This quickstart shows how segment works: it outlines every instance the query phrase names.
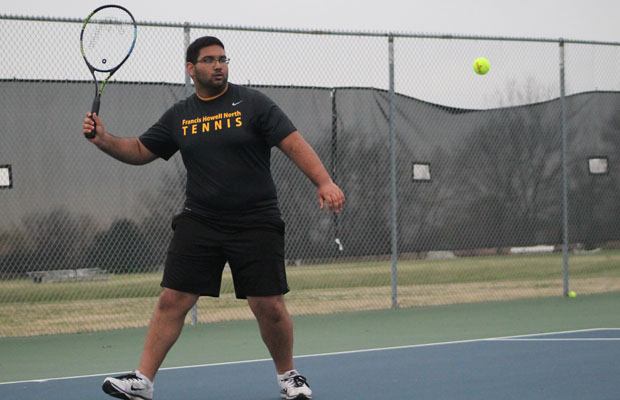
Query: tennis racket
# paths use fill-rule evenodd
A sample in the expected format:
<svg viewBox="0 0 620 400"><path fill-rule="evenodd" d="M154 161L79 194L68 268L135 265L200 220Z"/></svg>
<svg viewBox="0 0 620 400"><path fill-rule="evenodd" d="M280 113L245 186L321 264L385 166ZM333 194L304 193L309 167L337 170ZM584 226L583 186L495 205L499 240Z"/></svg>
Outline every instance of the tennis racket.
<svg viewBox="0 0 620 400"><path fill-rule="evenodd" d="M105 5L95 9L86 19L83 24L80 35L80 47L83 58L93 77L96 91L90 112L99 114L101 95L105 86L111 77L124 63L129 57L135 46L137 35L137 26L133 15L124 7L117 5ZM100 85L95 72L107 73L107 76ZM95 138L95 128L93 131L85 136L90 139Z"/></svg>

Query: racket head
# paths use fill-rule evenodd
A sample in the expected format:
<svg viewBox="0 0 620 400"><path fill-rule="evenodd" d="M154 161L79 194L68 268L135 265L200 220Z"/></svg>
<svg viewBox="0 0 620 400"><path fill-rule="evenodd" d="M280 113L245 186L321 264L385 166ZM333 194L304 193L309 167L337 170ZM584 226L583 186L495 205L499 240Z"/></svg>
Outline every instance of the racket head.
<svg viewBox="0 0 620 400"><path fill-rule="evenodd" d="M125 8L119 5L104 5L96 9L87 17L82 26L80 37L80 47L83 58L91 71L114 73L127 59L135 47L137 35L137 26L133 15Z"/></svg>

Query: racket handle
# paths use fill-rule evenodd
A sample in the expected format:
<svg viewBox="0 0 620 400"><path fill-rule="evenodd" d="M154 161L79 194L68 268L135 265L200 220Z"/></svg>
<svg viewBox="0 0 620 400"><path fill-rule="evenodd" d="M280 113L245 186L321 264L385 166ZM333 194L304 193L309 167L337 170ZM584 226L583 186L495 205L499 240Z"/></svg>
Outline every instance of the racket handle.
<svg viewBox="0 0 620 400"><path fill-rule="evenodd" d="M100 104L100 97L98 94L93 101L91 109L91 114L97 113L97 115L99 114ZM96 134L96 122L95 122L93 117L91 116L92 121L93 120L94 124L93 129L90 133L86 134L85 135L86 138L91 139L95 138Z"/></svg>

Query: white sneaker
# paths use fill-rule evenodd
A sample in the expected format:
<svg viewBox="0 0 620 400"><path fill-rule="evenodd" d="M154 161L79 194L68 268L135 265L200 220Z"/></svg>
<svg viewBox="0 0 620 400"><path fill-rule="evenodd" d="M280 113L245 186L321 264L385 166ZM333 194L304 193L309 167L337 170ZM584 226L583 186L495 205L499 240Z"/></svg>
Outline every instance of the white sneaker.
<svg viewBox="0 0 620 400"><path fill-rule="evenodd" d="M305 377L301 375L295 370L291 370L285 375L283 379L279 379L280 393L281 397L288 400L308 400L312 398L312 392Z"/></svg>
<svg viewBox="0 0 620 400"><path fill-rule="evenodd" d="M153 394L153 383L147 378L136 370L131 373L115 377L107 377L104 381L102 388L104 392L111 396L121 399L130 400L152 400Z"/></svg>

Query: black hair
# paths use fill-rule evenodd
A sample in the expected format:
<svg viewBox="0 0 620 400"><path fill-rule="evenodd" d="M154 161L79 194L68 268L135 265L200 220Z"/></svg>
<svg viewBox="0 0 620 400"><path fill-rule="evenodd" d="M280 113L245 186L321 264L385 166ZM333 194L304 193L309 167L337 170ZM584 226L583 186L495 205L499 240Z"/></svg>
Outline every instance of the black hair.
<svg viewBox="0 0 620 400"><path fill-rule="evenodd" d="M218 45L224 49L224 45L218 38L211 36L204 36L197 39L189 45L187 49L186 56L186 62L196 63L198 56L201 49L212 45Z"/></svg>

